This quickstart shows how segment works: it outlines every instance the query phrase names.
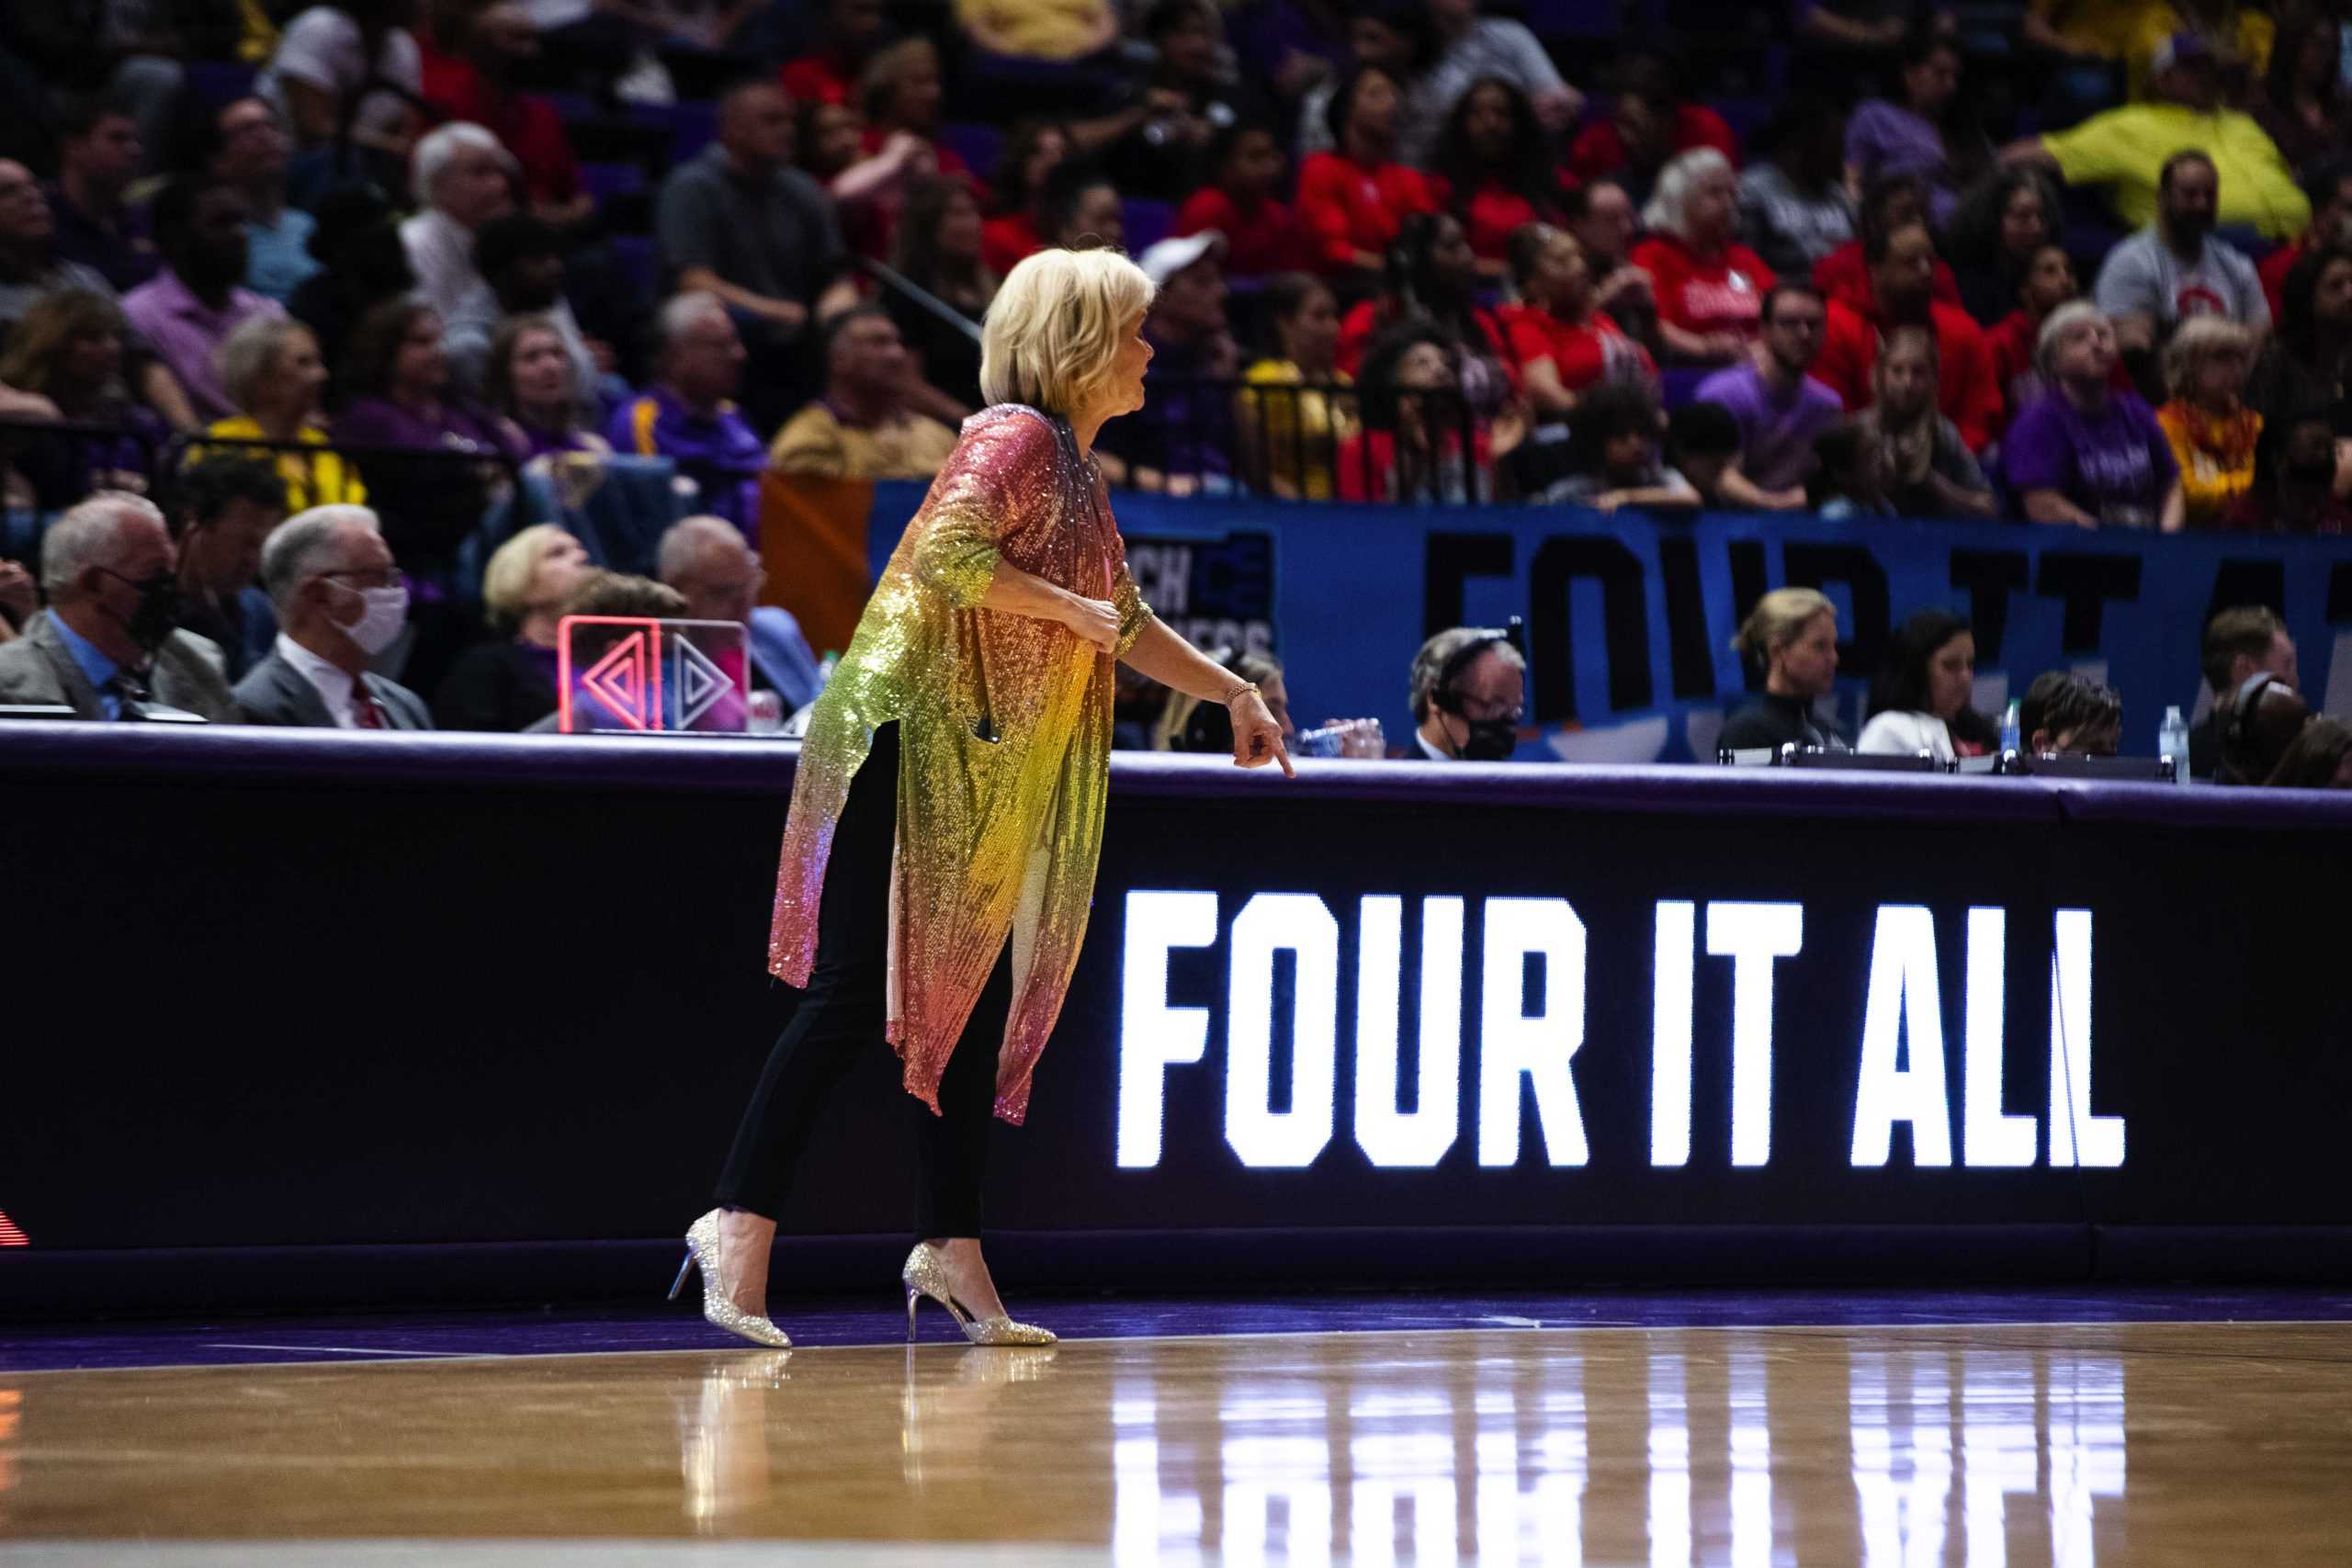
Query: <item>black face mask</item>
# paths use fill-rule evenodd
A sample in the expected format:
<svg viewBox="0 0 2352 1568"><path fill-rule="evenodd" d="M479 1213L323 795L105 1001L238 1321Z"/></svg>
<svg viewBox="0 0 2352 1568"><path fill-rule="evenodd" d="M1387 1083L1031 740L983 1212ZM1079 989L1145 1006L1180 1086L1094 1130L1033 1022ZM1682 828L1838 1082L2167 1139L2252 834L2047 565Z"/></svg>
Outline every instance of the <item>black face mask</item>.
<svg viewBox="0 0 2352 1568"><path fill-rule="evenodd" d="M1515 716L1486 719L1472 718L1463 711L1463 699L1459 694L1448 691L1436 695L1435 705L1441 711L1463 723L1467 735L1455 750L1458 760L1481 761L1506 760L1515 752L1517 742L1517 721Z"/></svg>
<svg viewBox="0 0 2352 1568"><path fill-rule="evenodd" d="M1474 761L1499 761L1509 759L1515 751L1517 744L1517 724L1510 719L1474 720L1463 717L1467 733L1457 752L1460 759Z"/></svg>
<svg viewBox="0 0 2352 1568"><path fill-rule="evenodd" d="M138 593L138 602L131 615L121 621L127 633L139 646L151 651L157 649L175 629L182 608L182 594L176 575L163 570L143 580L132 580L107 569L100 568L107 575L130 584Z"/></svg>

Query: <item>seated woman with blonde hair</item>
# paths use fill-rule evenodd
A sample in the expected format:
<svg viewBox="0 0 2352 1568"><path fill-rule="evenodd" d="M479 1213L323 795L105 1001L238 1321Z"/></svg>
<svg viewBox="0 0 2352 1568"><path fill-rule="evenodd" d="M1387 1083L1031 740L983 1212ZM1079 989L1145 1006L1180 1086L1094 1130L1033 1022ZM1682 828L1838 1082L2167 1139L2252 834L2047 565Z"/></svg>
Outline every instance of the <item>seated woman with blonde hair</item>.
<svg viewBox="0 0 2352 1568"><path fill-rule="evenodd" d="M2178 464L2188 526L2216 527L2253 487L2264 416L2245 404L2243 394L2254 360L2256 335L2246 327L2217 316L2194 316L2182 322L2165 349L2163 361L2169 399L2154 414Z"/></svg>
<svg viewBox="0 0 2352 1568"><path fill-rule="evenodd" d="M504 635L501 640L476 645L459 657L439 686L432 705L437 728L513 732L527 729L557 708L557 627L571 600L594 569L584 546L556 524L542 524L522 530L493 552L483 575L482 598L491 626Z"/></svg>

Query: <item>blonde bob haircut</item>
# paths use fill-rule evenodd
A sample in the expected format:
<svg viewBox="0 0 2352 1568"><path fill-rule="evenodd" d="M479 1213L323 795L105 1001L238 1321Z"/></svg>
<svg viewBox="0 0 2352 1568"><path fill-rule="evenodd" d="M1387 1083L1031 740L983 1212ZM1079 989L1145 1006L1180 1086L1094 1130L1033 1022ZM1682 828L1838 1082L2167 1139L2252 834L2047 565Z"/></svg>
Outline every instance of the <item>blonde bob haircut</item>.
<svg viewBox="0 0 2352 1568"><path fill-rule="evenodd" d="M1125 256L1114 251L1044 249L1012 267L988 309L983 325L980 388L989 404L1017 402L1067 417L1083 409L1111 374L1125 340L1152 302L1157 289L1148 276Z"/></svg>
<svg viewBox="0 0 2352 1568"><path fill-rule="evenodd" d="M2197 314L2181 322L2164 351L2162 365L2171 398L2191 401L2197 394L2197 380L2206 362L2222 354L2233 351L2250 359L2256 340L2251 330L2224 317Z"/></svg>
<svg viewBox="0 0 2352 1568"><path fill-rule="evenodd" d="M1824 613L1836 619L1836 604L1816 589L1786 586L1762 595L1730 646L1759 667L1769 666L1772 654L1798 639L1811 622Z"/></svg>
<svg viewBox="0 0 2352 1568"><path fill-rule="evenodd" d="M512 626L519 624L526 614L531 581L546 552L569 536L566 530L554 524L542 524L525 528L503 544L492 556L485 569L482 590L485 611L493 626Z"/></svg>

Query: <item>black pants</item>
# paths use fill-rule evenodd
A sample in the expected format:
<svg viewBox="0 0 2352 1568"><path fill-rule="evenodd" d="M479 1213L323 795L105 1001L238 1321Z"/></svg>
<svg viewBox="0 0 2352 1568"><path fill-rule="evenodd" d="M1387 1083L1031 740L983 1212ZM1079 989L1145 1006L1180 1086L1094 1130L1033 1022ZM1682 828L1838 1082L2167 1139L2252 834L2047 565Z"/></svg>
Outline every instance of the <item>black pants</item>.
<svg viewBox="0 0 2352 1568"><path fill-rule="evenodd" d="M859 1055L885 1046L889 874L894 838L899 747L896 724L877 728L870 755L854 777L838 824L822 888L815 957L808 987L773 1049L741 1123L716 1190L717 1203L773 1218L780 1213L795 1170L829 1095ZM998 1055L1012 1002L1011 945L1008 942L977 1002L939 1085L940 1115L911 1096L901 1097L915 1125L918 1163L917 1238L977 1236Z"/></svg>

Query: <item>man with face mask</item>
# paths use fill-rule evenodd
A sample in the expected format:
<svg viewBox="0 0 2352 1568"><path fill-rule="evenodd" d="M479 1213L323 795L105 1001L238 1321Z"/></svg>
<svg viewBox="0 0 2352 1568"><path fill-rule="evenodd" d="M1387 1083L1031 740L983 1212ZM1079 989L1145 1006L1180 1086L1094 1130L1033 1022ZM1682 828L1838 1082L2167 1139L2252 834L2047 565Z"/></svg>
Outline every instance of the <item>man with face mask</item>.
<svg viewBox="0 0 2352 1568"><path fill-rule="evenodd" d="M175 553L162 512L144 498L123 491L100 491L65 513L43 536L41 556L42 584L50 607L28 619L21 637L0 648L0 704L66 705L82 720L109 722L170 717L233 722L238 718L215 644L175 626L180 604Z"/></svg>
<svg viewBox="0 0 2352 1568"><path fill-rule="evenodd" d="M361 506L318 507L289 519L271 535L262 549L261 575L282 627L272 650L238 685L235 697L250 723L350 729L413 730L433 728L427 706L415 694L367 668L406 629L409 595L405 581L381 536L376 513Z"/></svg>
<svg viewBox="0 0 2352 1568"><path fill-rule="evenodd" d="M1411 669L1411 710L1417 724L1412 755L1424 760L1501 761L1510 759L1517 746L1519 722L1524 712L1525 660L1503 632L1490 628L1453 627L1431 637L1418 651Z"/></svg>
<svg viewBox="0 0 2352 1568"><path fill-rule="evenodd" d="M2114 320L2119 347L2128 354L2151 352L2167 339L2180 321L2193 315L2218 315L2264 335L2271 323L2270 309L2256 266L2244 254L2213 237L2220 194L2219 177L2211 158L2201 152L2186 150L2165 163L2158 182L2157 220L2110 250L2097 277L2094 301Z"/></svg>

